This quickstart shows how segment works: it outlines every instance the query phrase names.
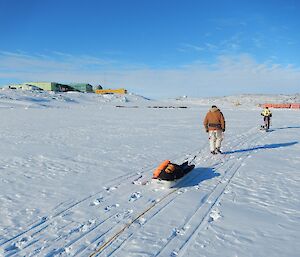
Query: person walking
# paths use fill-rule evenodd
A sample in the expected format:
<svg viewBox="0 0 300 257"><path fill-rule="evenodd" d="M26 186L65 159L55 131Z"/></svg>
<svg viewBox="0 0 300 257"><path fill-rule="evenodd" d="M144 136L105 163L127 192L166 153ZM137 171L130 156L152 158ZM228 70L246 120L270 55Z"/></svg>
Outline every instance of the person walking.
<svg viewBox="0 0 300 257"><path fill-rule="evenodd" d="M267 132L269 130L271 117L272 117L272 114L268 107L265 107L261 113L262 117L263 115L264 124L264 128Z"/></svg>
<svg viewBox="0 0 300 257"><path fill-rule="evenodd" d="M213 105L212 105L210 109L207 113L203 122L204 127L206 131L209 135L210 150L212 154L222 153L220 147L221 149L221 143L223 139L223 132L225 132L225 119L222 113L218 108L217 106Z"/></svg>

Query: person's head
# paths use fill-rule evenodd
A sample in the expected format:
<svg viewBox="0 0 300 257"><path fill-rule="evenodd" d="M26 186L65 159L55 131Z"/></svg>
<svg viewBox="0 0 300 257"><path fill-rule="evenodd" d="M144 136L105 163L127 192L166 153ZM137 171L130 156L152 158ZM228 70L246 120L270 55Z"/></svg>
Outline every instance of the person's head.
<svg viewBox="0 0 300 257"><path fill-rule="evenodd" d="M212 105L210 109L209 108L209 112L215 112L220 111L216 105Z"/></svg>

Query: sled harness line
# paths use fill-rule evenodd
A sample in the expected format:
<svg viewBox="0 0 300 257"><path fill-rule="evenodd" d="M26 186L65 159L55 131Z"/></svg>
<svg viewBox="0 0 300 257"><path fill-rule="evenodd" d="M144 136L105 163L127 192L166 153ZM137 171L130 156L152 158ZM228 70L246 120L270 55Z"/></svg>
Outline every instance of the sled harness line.
<svg viewBox="0 0 300 257"><path fill-rule="evenodd" d="M170 195L179 190L180 189L179 187L171 191L161 198L159 201L155 202L152 204L136 217L133 220L126 224L117 232L112 236L104 243L97 249L91 254L90 253L89 257L93 257L100 253L122 233L128 228L136 221L141 217L144 215L159 203L169 196Z"/></svg>
<svg viewBox="0 0 300 257"><path fill-rule="evenodd" d="M194 161L198 155L199 153L200 155L200 151L199 150L198 154L194 155L194 157L190 160L189 161L190 164L194 162Z"/></svg>

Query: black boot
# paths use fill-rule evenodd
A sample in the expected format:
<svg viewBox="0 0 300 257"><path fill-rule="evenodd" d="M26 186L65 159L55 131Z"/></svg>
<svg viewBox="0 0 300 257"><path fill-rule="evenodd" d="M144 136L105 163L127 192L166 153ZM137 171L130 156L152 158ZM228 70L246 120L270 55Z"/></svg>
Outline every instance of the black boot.
<svg viewBox="0 0 300 257"><path fill-rule="evenodd" d="M215 155L216 153L217 155L216 151L211 151L211 154Z"/></svg>
<svg viewBox="0 0 300 257"><path fill-rule="evenodd" d="M219 147L218 149L217 147L216 152L222 154L222 152Z"/></svg>

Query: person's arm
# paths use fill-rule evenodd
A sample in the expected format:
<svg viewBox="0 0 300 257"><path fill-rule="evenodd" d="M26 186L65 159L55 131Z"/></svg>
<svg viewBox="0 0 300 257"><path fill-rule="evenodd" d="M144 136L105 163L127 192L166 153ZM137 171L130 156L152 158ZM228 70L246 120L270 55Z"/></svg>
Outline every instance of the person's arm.
<svg viewBox="0 0 300 257"><path fill-rule="evenodd" d="M204 127L206 131L207 133L208 131L208 115L207 113L203 122Z"/></svg>
<svg viewBox="0 0 300 257"><path fill-rule="evenodd" d="M222 131L225 132L225 127L226 129L225 125L226 125L224 116L222 112L221 113L221 121L220 119Z"/></svg>

